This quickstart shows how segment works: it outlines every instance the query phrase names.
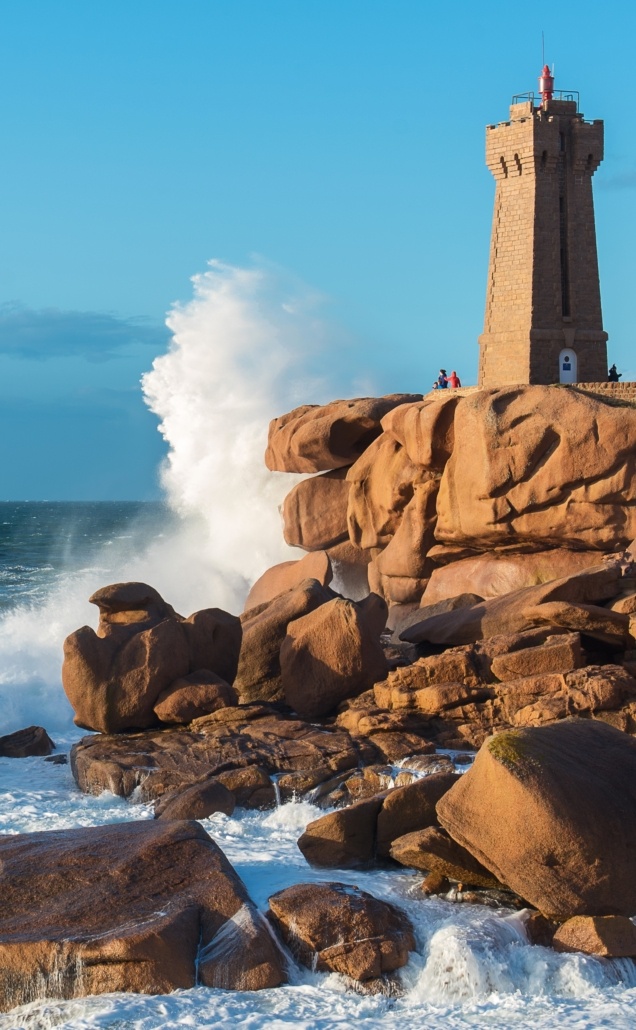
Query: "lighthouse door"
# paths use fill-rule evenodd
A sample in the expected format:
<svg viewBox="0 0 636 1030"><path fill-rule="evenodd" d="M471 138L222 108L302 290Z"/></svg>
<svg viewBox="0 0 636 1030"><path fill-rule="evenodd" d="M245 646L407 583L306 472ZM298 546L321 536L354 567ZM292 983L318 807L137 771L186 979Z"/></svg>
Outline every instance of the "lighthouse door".
<svg viewBox="0 0 636 1030"><path fill-rule="evenodd" d="M577 383L577 357L575 352L571 349L566 349L561 351L559 358L559 383Z"/></svg>

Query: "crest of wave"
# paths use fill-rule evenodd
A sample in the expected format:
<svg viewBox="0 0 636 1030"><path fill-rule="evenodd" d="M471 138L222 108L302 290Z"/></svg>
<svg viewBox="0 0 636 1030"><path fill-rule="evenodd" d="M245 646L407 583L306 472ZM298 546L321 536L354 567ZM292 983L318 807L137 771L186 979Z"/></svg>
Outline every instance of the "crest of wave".
<svg viewBox="0 0 636 1030"><path fill-rule="evenodd" d="M249 586L269 565L303 555L284 544L278 506L298 477L267 472L263 460L269 420L304 402L322 402L352 388L341 380L338 389L322 371L332 365L330 354L337 352L337 365L343 370L347 350L346 341L317 317L318 297L303 286L266 267L237 268L214 261L204 273L193 278L193 299L173 307L166 321L174 335L167 354L157 358L141 383L145 401L158 418L169 452L160 474L170 507L181 517L151 543L143 525L130 528L135 540L125 548L114 545L96 554L89 570L69 571L43 604L15 608L2 618L0 626L0 703L3 733L32 721L43 722L53 731L67 729L71 713L60 687L61 647L64 637L82 624L96 624L97 610L86 602L92 592L110 581L142 580L151 584L184 615L203 607L217 606L236 613L241 610Z"/></svg>
<svg viewBox="0 0 636 1030"><path fill-rule="evenodd" d="M279 273L260 267L241 269L213 261L206 272L193 278L194 296L188 303L174 305L166 321L173 334L168 353L157 358L141 382L146 402L160 420L159 428L170 448L160 476L170 505L184 520L179 540L148 553L144 564L155 565L153 583L178 605L186 594L189 609L211 604L240 611L249 585L271 565L303 555L284 544L278 506L299 477L269 472L263 464L269 420L302 403L325 401L333 387L319 370L333 344L322 321L315 314L318 297L296 283L288 284Z"/></svg>

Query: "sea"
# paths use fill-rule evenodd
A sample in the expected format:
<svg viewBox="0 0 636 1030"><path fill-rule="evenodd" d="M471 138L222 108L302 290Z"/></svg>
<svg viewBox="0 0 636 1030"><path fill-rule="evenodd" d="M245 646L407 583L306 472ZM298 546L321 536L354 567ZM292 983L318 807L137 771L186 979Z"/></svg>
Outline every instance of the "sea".
<svg viewBox="0 0 636 1030"><path fill-rule="evenodd" d="M161 503L7 502L0 504L0 735L34 724L45 726L62 757L85 732L76 728L60 682L63 638L82 625L97 625L97 609L88 602L93 591L109 583L136 580L150 583L183 615L211 605L239 614L251 583L271 565L303 555L284 544L279 508L298 476L268 472L263 461L269 420L302 404L324 403L335 397L374 396L419 388L415 383L387 378L375 383L365 372L363 352L322 319L315 292L269 267L238 268L215 261L193 279L192 300L175 305L166 319L173 336L167 353L157 356L142 381L139 399L156 417L166 444L166 459L157 471ZM354 884L405 909L414 925L417 947L401 974L400 996L366 995L351 991L339 976L316 973L291 964L289 985L256 993L234 993L200 987L156 997L117 993L66 1001L44 999L0 1016L0 1030L217 1028L247 1030L454 1030L497 1028L520 1030L632 1030L636 1025L636 964L558 953L528 943L519 912L423 896L420 874L404 869L315 871L308 866L295 843L309 821L322 813L305 799L262 812L238 810L230 817L218 813L201 823L229 858L263 912L272 893L294 883L329 879ZM77 789L68 766L38 758L0 759L0 832L16 834L152 818L151 807L106 794L86 796Z"/></svg>
<svg viewBox="0 0 636 1030"><path fill-rule="evenodd" d="M218 813L201 823L228 856L258 906L265 911L270 894L294 883L329 879L356 885L405 909L413 923L418 947L401 973L401 996L355 994L336 974L321 974L292 965L289 986L255 993L234 993L200 987L159 997L117 993L67 1001L44 999L0 1016L0 1030L63 1028L117 1030L158 1030L162 1028L241 1028L248 1030L361 1030L459 1030L463 1028L578 1028L633 1028L636 1024L636 965L630 960L608 960L556 953L527 943L522 913L422 895L420 874L406 870L311 870L295 844L305 825L322 812L307 801L296 801L265 812L237 811L230 817ZM68 598L76 590L87 592L130 571L142 554L181 532L180 519L163 503L0 503L0 643L1 732L8 732L28 724L43 723L56 742L56 754L63 755L84 732L75 728L60 685L61 634L52 650L45 630L53 621L57 635L77 627L63 622L77 615ZM0 832L14 834L153 818L151 807L104 793L97 797L83 795L76 787L68 764L53 764L41 758L13 759L0 759Z"/></svg>

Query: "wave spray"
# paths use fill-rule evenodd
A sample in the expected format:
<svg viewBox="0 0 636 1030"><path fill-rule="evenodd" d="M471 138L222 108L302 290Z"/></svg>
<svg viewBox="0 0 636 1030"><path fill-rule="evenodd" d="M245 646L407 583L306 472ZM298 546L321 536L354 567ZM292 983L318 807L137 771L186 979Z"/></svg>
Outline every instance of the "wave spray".
<svg viewBox="0 0 636 1030"><path fill-rule="evenodd" d="M321 403L340 393L350 394L351 383L337 383L323 370L345 367L347 348L341 333L318 318L319 297L302 285L267 267L237 268L213 260L205 272L194 277L192 299L173 306L166 321L173 334L168 353L157 358L142 380L144 401L160 421L159 428L168 445L168 455L159 473L168 505L177 516L166 533L150 542L138 526L133 547L112 545L95 554L90 569L69 572L43 603L15 608L0 621L0 701L4 714L0 733L36 722L64 732L72 714L60 687L61 650L64 637L82 624L96 624L97 611L86 602L92 592L110 581L141 580L152 584L182 614L213 605L239 613L251 583L271 565L303 555L284 544L278 506L299 477L268 472L263 462L269 420L302 403Z"/></svg>

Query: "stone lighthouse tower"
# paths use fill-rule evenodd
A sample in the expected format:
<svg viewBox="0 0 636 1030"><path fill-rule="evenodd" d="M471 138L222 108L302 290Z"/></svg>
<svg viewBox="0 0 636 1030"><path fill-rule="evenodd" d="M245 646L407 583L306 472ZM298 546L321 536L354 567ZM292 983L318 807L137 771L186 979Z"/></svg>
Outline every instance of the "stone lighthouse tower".
<svg viewBox="0 0 636 1030"><path fill-rule="evenodd" d="M607 380L607 333L603 332L591 177L603 158L603 121L587 122L578 110L577 94L554 94L554 81L546 65L540 80L539 104L531 94L513 98L509 121L486 127L486 162L496 181L496 187L484 329L480 339L479 384L486 387L517 383L601 382Z"/></svg>

